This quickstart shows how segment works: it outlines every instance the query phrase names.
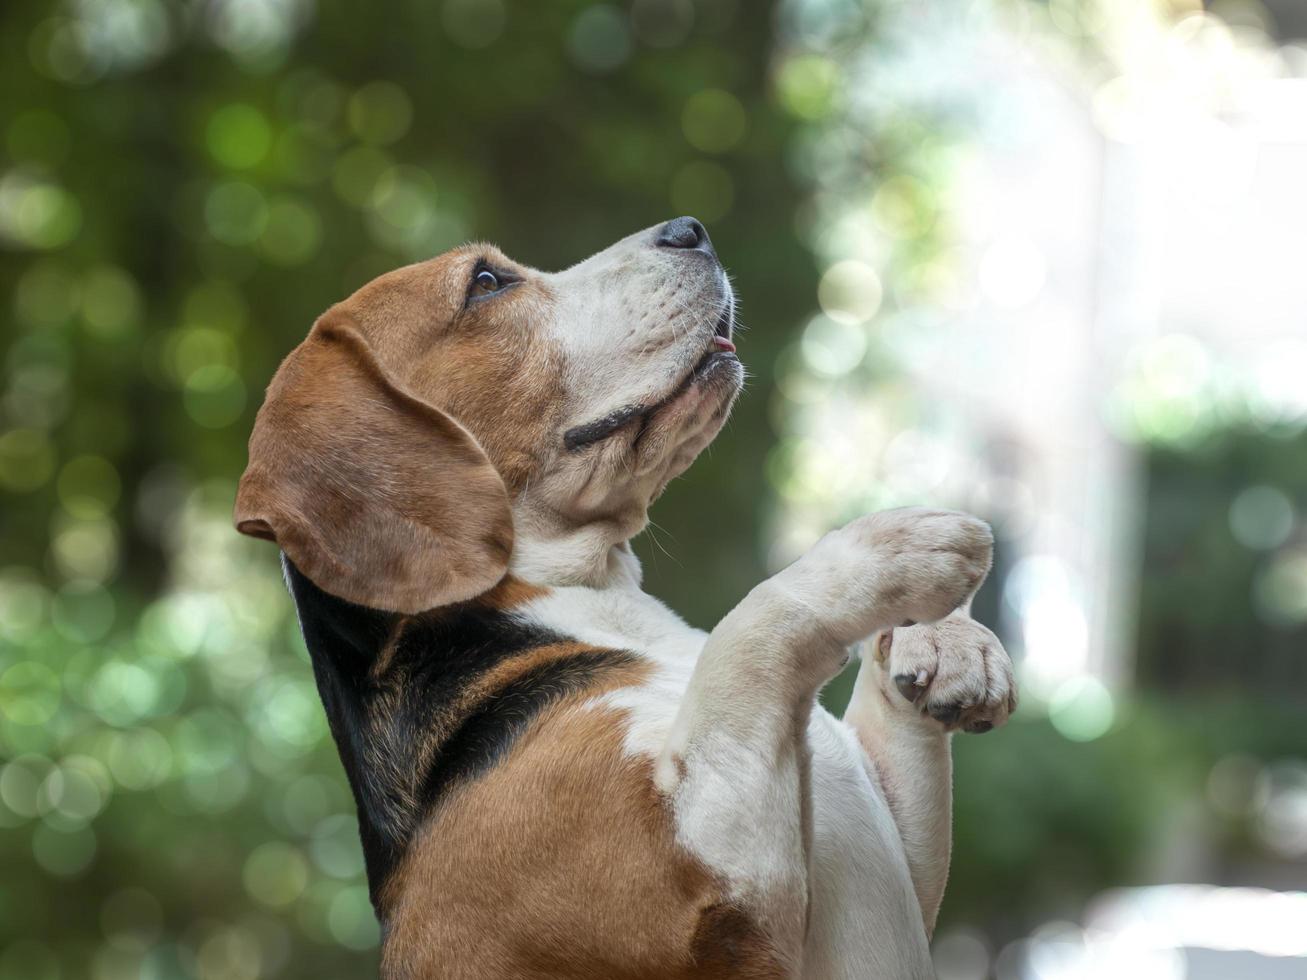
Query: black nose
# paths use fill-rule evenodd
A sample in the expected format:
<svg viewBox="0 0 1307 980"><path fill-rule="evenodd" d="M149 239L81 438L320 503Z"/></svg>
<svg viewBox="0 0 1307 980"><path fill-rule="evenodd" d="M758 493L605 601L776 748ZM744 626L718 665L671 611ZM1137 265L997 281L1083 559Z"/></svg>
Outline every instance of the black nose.
<svg viewBox="0 0 1307 980"><path fill-rule="evenodd" d="M683 216L670 221L660 229L655 244L661 247L702 251L715 257L715 252L707 232L702 223L693 217Z"/></svg>

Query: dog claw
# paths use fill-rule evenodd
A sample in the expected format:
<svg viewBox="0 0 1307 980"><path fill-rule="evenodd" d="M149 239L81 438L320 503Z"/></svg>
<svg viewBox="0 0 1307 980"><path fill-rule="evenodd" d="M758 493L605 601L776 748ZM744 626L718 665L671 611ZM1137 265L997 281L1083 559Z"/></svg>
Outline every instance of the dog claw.
<svg viewBox="0 0 1307 980"><path fill-rule="evenodd" d="M894 677L895 686L903 697L910 702L915 702L921 694L921 688L917 683L917 678L910 674L899 674Z"/></svg>

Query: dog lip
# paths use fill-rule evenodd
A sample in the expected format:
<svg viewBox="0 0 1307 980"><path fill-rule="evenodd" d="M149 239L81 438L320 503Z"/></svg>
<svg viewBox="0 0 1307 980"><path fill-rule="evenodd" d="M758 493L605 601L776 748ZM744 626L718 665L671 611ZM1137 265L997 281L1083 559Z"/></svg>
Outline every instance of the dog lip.
<svg viewBox="0 0 1307 980"><path fill-rule="evenodd" d="M632 444L632 448L638 448L644 437L651 423L659 413L674 403L698 381L713 371L718 365L727 361L739 361L734 352L734 344L727 341L730 346L730 350L713 348L708 350L674 389L660 401L648 407L640 419L640 427ZM721 339L714 337L714 341Z"/></svg>
<svg viewBox="0 0 1307 980"><path fill-rule="evenodd" d="M710 349L696 364L684 381L666 398L659 405L665 404L676 398L680 394L692 383L704 374L718 362L726 360L738 360L735 354L735 345L727 339L727 347L718 347L722 338L714 338L714 349Z"/></svg>
<svg viewBox="0 0 1307 980"><path fill-rule="evenodd" d="M606 439L636 421L640 422L640 429L634 441L638 442L649 423L657 413L680 397L688 388L720 363L729 360L738 362L735 345L730 339L713 334L711 346L669 393L655 403L631 405L621 408L599 419L571 428L564 433L564 445L568 451L574 452Z"/></svg>
<svg viewBox="0 0 1307 980"><path fill-rule="evenodd" d="M695 364L679 383L665 396L657 402L647 407L643 413L645 424L661 410L675 401L682 395L697 381L707 374L720 363L727 361L739 361L735 353L735 345L728 340L729 349L721 348L717 345L721 339L714 336L712 346Z"/></svg>

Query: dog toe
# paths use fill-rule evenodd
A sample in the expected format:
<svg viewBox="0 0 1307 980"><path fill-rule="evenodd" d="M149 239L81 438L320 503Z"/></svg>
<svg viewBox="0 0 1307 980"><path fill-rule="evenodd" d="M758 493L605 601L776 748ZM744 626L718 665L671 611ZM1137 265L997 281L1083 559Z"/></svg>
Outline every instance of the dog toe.
<svg viewBox="0 0 1307 980"><path fill-rule="evenodd" d="M946 726L953 726L961 716L963 709L961 703L954 702L928 706L928 712L932 718Z"/></svg>

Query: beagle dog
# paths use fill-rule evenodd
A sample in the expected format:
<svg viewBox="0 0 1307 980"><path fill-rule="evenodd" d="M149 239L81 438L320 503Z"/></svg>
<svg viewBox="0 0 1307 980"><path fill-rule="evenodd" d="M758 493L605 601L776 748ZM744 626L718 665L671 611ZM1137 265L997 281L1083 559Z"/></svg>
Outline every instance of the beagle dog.
<svg viewBox="0 0 1307 980"><path fill-rule="evenodd" d="M929 945L951 854L950 732L987 730L1004 722L1016 704L1010 661L998 640L965 612L991 564L992 534L983 522L960 513L916 508L874 513L826 536L797 562L754 588L709 634L692 628L641 589L641 570L630 546L655 498L719 432L745 377L732 340L734 294L702 224L684 217L630 236L564 272L548 274L518 264L490 245L469 245L381 276L326 312L279 368L258 414L234 511L238 530L278 544L325 710L355 798L370 890L383 931L381 975L396 980L727 978L931 978ZM850 707L839 720L815 703L820 689L870 637Z"/></svg>

